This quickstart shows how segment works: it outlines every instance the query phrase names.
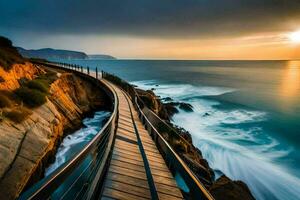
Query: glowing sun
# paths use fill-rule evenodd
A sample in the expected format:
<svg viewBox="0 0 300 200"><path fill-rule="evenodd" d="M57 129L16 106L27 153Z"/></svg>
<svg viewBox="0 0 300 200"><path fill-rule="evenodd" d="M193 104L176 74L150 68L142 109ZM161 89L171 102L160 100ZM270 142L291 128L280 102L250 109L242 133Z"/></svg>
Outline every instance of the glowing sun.
<svg viewBox="0 0 300 200"><path fill-rule="evenodd" d="M300 43L300 30L293 32L289 34L288 33L288 38L292 41L290 42L296 43Z"/></svg>

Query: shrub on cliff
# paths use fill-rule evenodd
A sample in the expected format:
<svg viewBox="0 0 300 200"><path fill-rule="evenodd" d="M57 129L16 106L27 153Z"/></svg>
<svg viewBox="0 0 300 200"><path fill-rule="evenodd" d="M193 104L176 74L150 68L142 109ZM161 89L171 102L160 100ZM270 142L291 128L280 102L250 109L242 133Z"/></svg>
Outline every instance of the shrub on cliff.
<svg viewBox="0 0 300 200"><path fill-rule="evenodd" d="M47 71L47 73L41 75L34 80L36 80L40 81L45 85L46 85L49 90L49 88L50 84L54 82L54 81L58 79L57 72L53 71L49 71L51 70Z"/></svg>
<svg viewBox="0 0 300 200"><path fill-rule="evenodd" d="M41 91L39 92L48 93L49 85L45 80L41 79L36 79L34 80L33 80L27 83L27 87L31 89L35 89Z"/></svg>
<svg viewBox="0 0 300 200"><path fill-rule="evenodd" d="M17 123L19 123L26 119L31 113L32 112L28 109L24 107L16 107L16 108L4 111L3 114L3 116Z"/></svg>
<svg viewBox="0 0 300 200"><path fill-rule="evenodd" d="M0 36L0 66L2 66L5 70L9 70L11 68L12 64L19 63L24 63L25 59L21 56L16 48L12 46L12 42L8 39L4 37Z"/></svg>
<svg viewBox="0 0 300 200"><path fill-rule="evenodd" d="M2 94L0 94L0 108L11 107L13 103L11 101L6 95Z"/></svg>
<svg viewBox="0 0 300 200"><path fill-rule="evenodd" d="M26 87L23 86L19 88L15 91L15 93L24 103L30 107L37 107L43 105L46 101L46 93L44 93L36 89L33 89Z"/></svg>

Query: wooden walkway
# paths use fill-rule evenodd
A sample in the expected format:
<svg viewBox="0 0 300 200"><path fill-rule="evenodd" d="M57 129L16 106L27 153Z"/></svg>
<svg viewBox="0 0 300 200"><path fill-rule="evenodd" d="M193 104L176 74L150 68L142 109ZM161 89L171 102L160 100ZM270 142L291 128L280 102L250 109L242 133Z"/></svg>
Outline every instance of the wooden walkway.
<svg viewBox="0 0 300 200"><path fill-rule="evenodd" d="M172 175L166 165L163 159L151 138L140 121L136 112L128 96L120 89L114 85L104 80L108 84L114 88L117 94L119 101L119 118L112 158L105 180L103 189L101 199L122 199L126 200L135 199L179 199L183 199L182 195Z"/></svg>

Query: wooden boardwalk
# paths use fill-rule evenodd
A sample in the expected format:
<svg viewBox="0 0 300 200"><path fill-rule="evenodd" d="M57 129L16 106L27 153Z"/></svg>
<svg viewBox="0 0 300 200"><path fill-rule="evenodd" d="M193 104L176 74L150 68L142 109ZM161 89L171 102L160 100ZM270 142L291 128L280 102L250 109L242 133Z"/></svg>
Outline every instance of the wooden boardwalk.
<svg viewBox="0 0 300 200"><path fill-rule="evenodd" d="M106 81L105 82L113 87L117 94L119 101L119 115L118 126L116 134L115 143L113 149L112 159L107 173L102 191L101 199L122 199L126 200L135 199L183 199L182 195L173 177L165 163L165 162L148 133L140 121L136 112L128 96L120 89L114 85Z"/></svg>

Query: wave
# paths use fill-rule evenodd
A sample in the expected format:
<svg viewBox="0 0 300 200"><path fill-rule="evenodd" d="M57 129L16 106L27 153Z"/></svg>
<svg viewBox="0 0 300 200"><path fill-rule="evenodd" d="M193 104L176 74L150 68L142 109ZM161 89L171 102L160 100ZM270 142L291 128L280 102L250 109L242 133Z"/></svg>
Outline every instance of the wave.
<svg viewBox="0 0 300 200"><path fill-rule="evenodd" d="M200 87L189 84L160 84L155 80L146 80L144 81L138 81L130 82L134 85L138 85L137 86L143 89L149 90L153 88L155 89L155 93L160 96L165 97L171 97L175 100L186 100L190 98L209 96L220 95L231 92L236 91L234 88L217 87L202 86Z"/></svg>
<svg viewBox="0 0 300 200"><path fill-rule="evenodd" d="M233 180L243 180L249 187L256 199L280 199L293 200L300 199L300 179L292 174L287 164L284 163L285 159L294 150L291 148L286 148L277 140L271 136L272 134L265 130L263 125L269 118L268 113L261 111L253 110L240 106L233 106L228 109L219 109L220 107L224 108L227 104L218 107L222 102L216 100L201 98L196 98L203 96L216 96L235 91L235 89L229 88L200 86L196 86L189 84L176 84L160 83L154 80L142 81L132 83L143 89L148 89L155 88L155 93L162 97L170 97L177 101L184 101L191 104L194 108L194 112L186 112L182 110L173 116L173 122L178 125L184 128L191 133L195 145L201 150L203 155L208 161L211 166L215 170L217 177L224 173Z"/></svg>
<svg viewBox="0 0 300 200"><path fill-rule="evenodd" d="M89 141L97 134L104 124L106 120L109 116L111 112L103 111L99 111L94 114L93 118L87 118L83 120L84 127L69 135L65 137L57 150L57 152L55 156L55 162L48 167L45 171L45 176L47 176L64 163L70 159L74 155Z"/></svg>

